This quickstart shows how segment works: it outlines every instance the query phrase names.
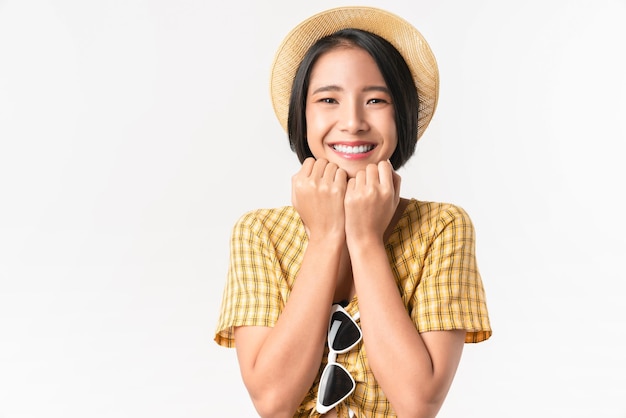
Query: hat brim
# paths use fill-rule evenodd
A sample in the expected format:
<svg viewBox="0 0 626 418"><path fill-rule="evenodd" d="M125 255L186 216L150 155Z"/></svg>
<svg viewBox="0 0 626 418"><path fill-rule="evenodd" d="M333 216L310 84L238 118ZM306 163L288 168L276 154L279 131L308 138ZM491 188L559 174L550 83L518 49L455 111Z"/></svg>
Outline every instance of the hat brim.
<svg viewBox="0 0 626 418"><path fill-rule="evenodd" d="M411 71L419 95L418 124L418 134L416 140L420 138L431 120L437 105L439 86L439 73L435 58L428 44L420 32L404 19L387 11L371 7L339 7L316 14L302 22L289 32L278 49L272 67L270 81L270 92L275 113L282 127L287 131L288 111L292 85L297 70L308 49L318 40L339 30L351 28L364 30L379 35L391 43L402 55Z"/></svg>

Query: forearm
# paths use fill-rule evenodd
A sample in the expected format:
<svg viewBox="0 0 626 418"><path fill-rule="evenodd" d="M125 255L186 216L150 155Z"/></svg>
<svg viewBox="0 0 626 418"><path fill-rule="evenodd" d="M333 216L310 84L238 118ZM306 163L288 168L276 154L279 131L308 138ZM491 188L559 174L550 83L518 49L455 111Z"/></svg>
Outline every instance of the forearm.
<svg viewBox="0 0 626 418"><path fill-rule="evenodd" d="M343 243L339 240L327 239L311 239L304 255L302 264L287 302L277 322L263 341L244 379L253 400L259 412L266 411L268 416L276 417L284 415L291 417L311 386L318 372L325 344L329 316Z"/></svg>
<svg viewBox="0 0 626 418"><path fill-rule="evenodd" d="M373 373L399 417L432 417L436 415L447 392L447 387L440 382L434 372L433 362L425 344L408 314L402 300L392 273L382 240L361 240L350 248L356 292L359 296L359 306L364 342L368 355L368 360Z"/></svg>

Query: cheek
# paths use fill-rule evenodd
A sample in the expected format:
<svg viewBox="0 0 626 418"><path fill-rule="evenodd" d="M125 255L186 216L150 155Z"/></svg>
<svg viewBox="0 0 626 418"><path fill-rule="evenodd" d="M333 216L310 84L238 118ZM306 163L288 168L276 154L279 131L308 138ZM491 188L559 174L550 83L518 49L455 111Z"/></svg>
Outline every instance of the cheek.
<svg viewBox="0 0 626 418"><path fill-rule="evenodd" d="M386 154L387 154L387 160L388 158L389 160L396 150L398 146L398 142L396 141L392 141L394 142L390 142L390 146Z"/></svg>
<svg viewBox="0 0 626 418"><path fill-rule="evenodd" d="M319 112L317 112L311 109L307 109L305 113L305 117L308 127L309 125L313 126L319 123Z"/></svg>
<svg viewBox="0 0 626 418"><path fill-rule="evenodd" d="M311 111L306 110L305 115L305 121L306 125L307 137L311 134L311 130L312 131L315 124L315 118Z"/></svg>
<svg viewBox="0 0 626 418"><path fill-rule="evenodd" d="M391 150L390 151L390 156L394 152L398 145L398 133L397 131L394 116L393 118L393 114L387 125L386 131L386 135L388 139Z"/></svg>
<svg viewBox="0 0 626 418"><path fill-rule="evenodd" d="M312 118L307 114L306 123L306 141L309 148L315 157L319 157L316 155L320 136L319 131L317 128L316 119Z"/></svg>
<svg viewBox="0 0 626 418"><path fill-rule="evenodd" d="M326 125L323 118L318 114L314 112L307 112L306 115L307 138L309 138L313 140L317 139L321 136L323 136Z"/></svg>

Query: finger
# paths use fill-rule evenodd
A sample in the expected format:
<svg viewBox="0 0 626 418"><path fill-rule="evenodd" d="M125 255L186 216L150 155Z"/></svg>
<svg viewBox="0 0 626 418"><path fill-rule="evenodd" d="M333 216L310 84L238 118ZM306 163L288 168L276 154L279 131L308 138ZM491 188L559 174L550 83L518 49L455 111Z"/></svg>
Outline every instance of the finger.
<svg viewBox="0 0 626 418"><path fill-rule="evenodd" d="M376 185L380 183L379 172L378 166L374 164L368 164L368 165L365 170L366 174L366 184L371 185Z"/></svg>
<svg viewBox="0 0 626 418"><path fill-rule="evenodd" d="M351 178L350 177L347 181L347 190L352 191L355 189L356 185L356 181L357 181L355 177Z"/></svg>
<svg viewBox="0 0 626 418"><path fill-rule="evenodd" d="M389 188L393 190L394 188L393 169L391 165L388 161L382 161L378 163L378 175L380 180L380 184L384 187Z"/></svg>
<svg viewBox="0 0 626 418"><path fill-rule="evenodd" d="M339 167L334 163L329 163L325 166L324 170L323 177L328 180L332 182L335 178L335 175Z"/></svg>
<svg viewBox="0 0 626 418"><path fill-rule="evenodd" d="M307 157L303 163L300 171L303 175L308 176L310 175L313 169L314 165L316 161L313 157Z"/></svg>
<svg viewBox="0 0 626 418"><path fill-rule="evenodd" d="M344 184L348 182L348 175L346 171L340 168L338 168L335 173L335 181L340 183Z"/></svg>
<svg viewBox="0 0 626 418"><path fill-rule="evenodd" d="M362 170L357 172L354 178L355 182L354 183L354 187L356 188L360 188L365 186L366 184L366 170Z"/></svg>
<svg viewBox="0 0 626 418"><path fill-rule="evenodd" d="M319 159L314 162L313 168L311 172L311 176L320 178L323 177L326 166L329 162L325 159Z"/></svg>

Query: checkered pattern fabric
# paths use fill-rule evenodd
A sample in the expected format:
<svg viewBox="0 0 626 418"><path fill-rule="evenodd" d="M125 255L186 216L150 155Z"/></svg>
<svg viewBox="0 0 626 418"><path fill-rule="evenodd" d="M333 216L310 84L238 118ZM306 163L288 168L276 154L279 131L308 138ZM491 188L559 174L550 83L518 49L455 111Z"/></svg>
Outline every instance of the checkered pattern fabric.
<svg viewBox="0 0 626 418"><path fill-rule="evenodd" d="M476 264L474 227L467 213L459 207L449 204L411 200L386 245L391 267L407 311L420 332L461 329L466 330L466 343L476 343L488 339L492 334L482 281ZM242 216L233 229L229 270L215 337L217 343L226 347L234 347L233 328L239 326L274 326L287 300L300 266L307 244L307 236L300 218L292 206L279 208L255 210ZM339 418L348 417L348 407L354 411L357 417L364 416L375 418L394 417L394 413L369 368L365 349L362 342L354 350L338 356L337 360L349 370L357 383L356 391L337 409ZM315 405L319 375L294 417L318 416ZM358 294L345 309L353 315L358 309ZM320 374L326 364L327 351L320 366Z"/></svg>

